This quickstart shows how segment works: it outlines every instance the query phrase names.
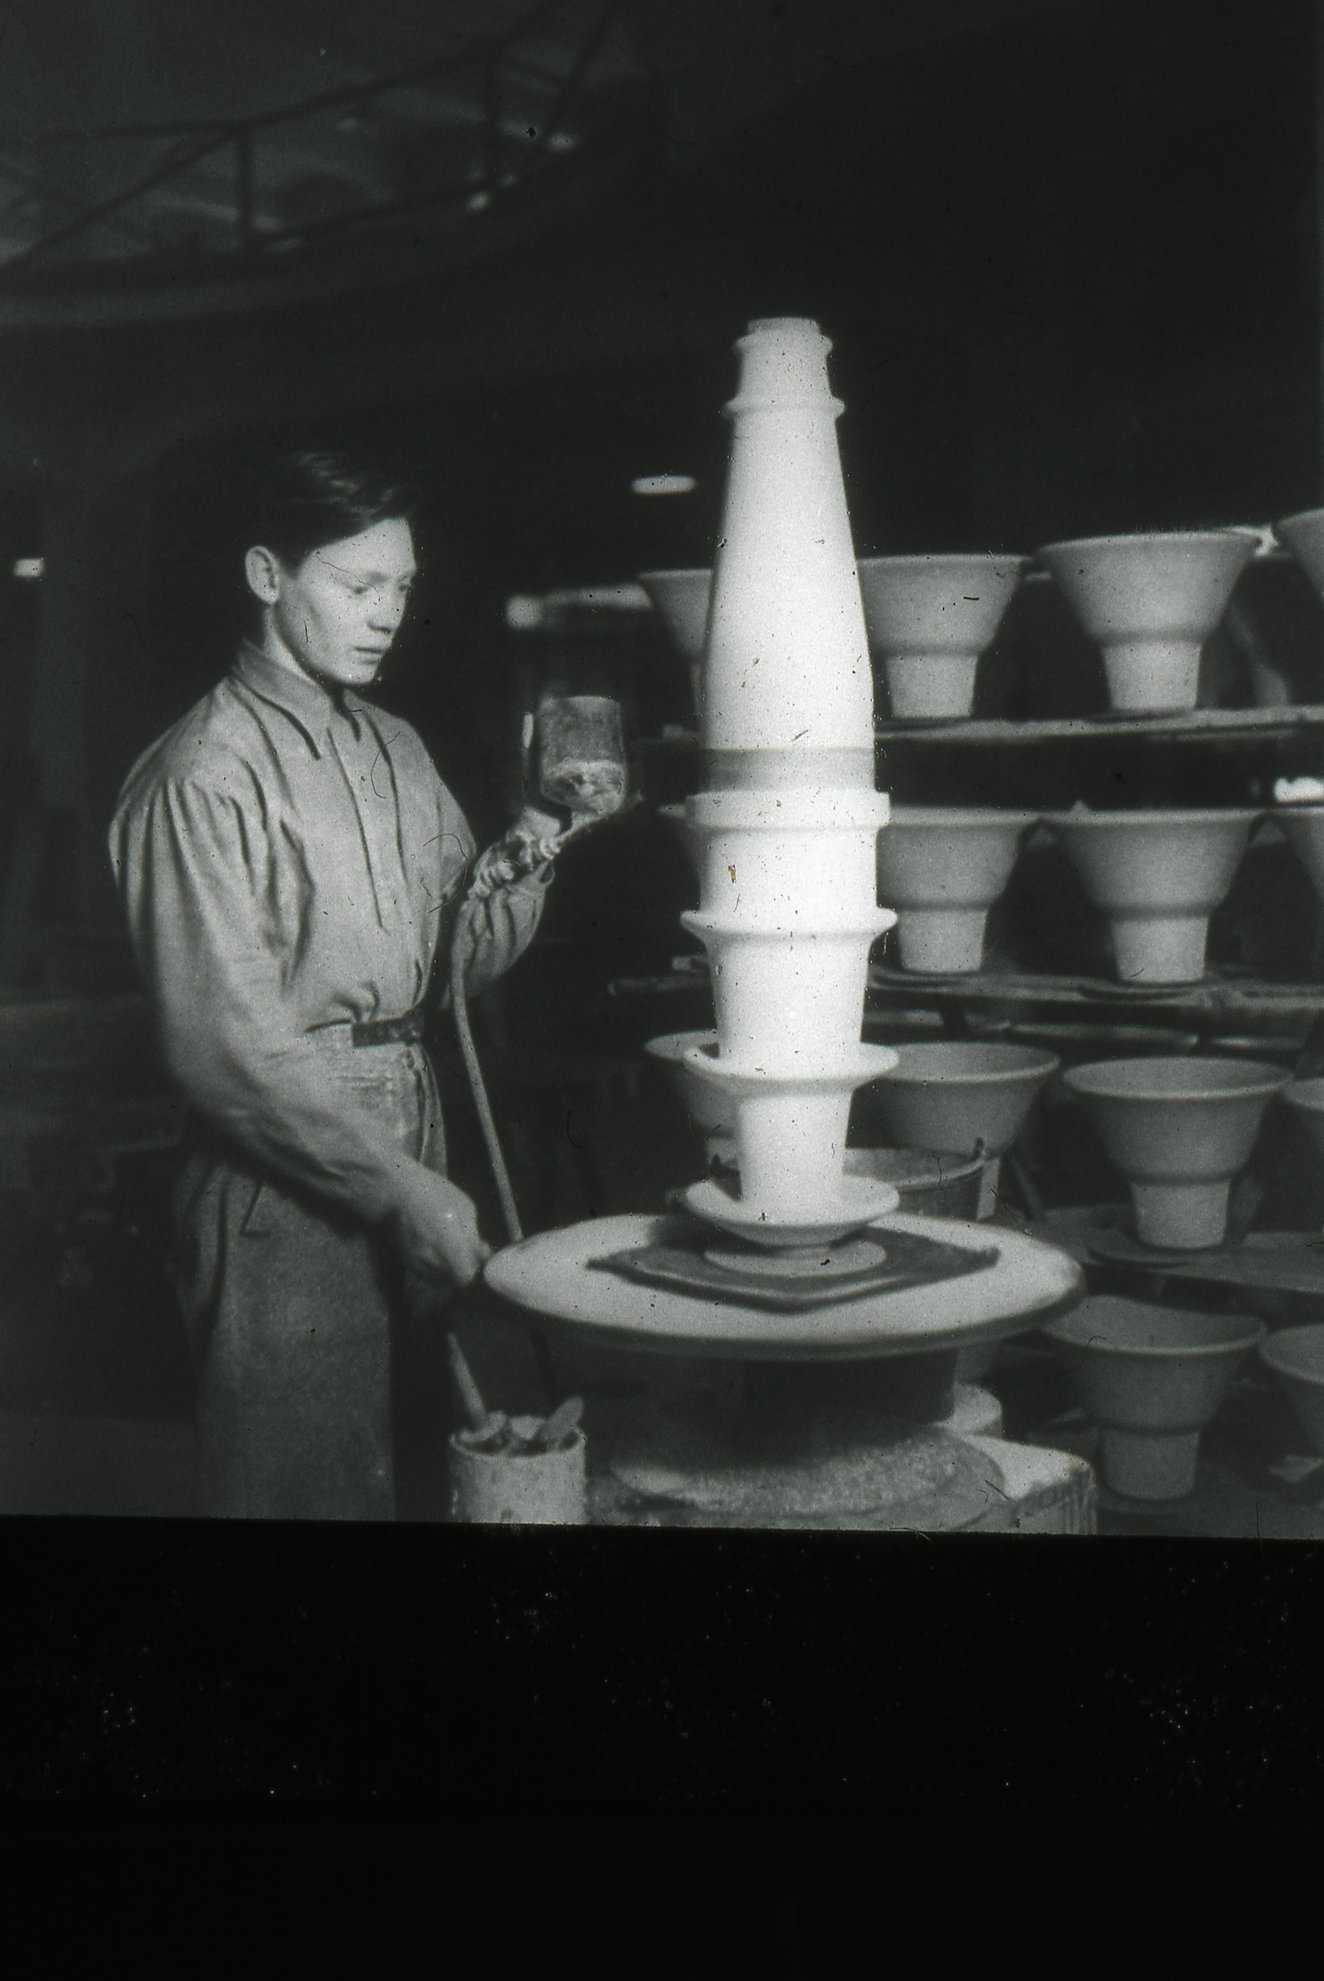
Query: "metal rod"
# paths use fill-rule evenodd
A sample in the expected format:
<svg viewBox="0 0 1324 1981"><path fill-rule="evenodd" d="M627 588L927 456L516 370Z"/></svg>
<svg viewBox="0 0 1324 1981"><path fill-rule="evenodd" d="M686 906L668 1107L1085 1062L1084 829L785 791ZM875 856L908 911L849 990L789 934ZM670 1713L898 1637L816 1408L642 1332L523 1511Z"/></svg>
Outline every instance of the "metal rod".
<svg viewBox="0 0 1324 1981"><path fill-rule="evenodd" d="M407 198L355 208L345 213L329 216L263 233L258 239L263 247L294 239L305 239L329 234L370 221L397 217L470 196L477 190L472 180L449 182L446 186Z"/></svg>
<svg viewBox="0 0 1324 1981"><path fill-rule="evenodd" d="M490 1414L467 1360L455 1335L448 1332L446 1340L448 1362L463 1415L470 1429L481 1430L486 1427Z"/></svg>
<svg viewBox="0 0 1324 1981"><path fill-rule="evenodd" d="M528 172L540 154L545 151L553 134L559 129L565 113L578 94L585 77L597 55L604 39L618 12L618 0L607 0L543 121L536 137L522 158L520 177Z"/></svg>
<svg viewBox="0 0 1324 1981"><path fill-rule="evenodd" d="M195 119L151 122L96 128L49 126L16 135L0 131L0 147L10 143L26 146L33 142L57 145L76 145L190 137L211 133L223 134L234 128L230 121L218 119ZM555 90L563 78L545 65L506 52L501 56L501 65L512 79L528 81ZM425 79L428 68L394 76L366 85L367 95L407 87L410 80ZM513 31L516 38L541 24L531 18ZM346 97L366 93L363 85L344 85ZM291 117L302 113L302 103L291 108ZM473 46L472 41L455 55L466 55Z"/></svg>
<svg viewBox="0 0 1324 1981"><path fill-rule="evenodd" d="M344 85L314 95L277 110L253 113L207 133L112 196L86 210L80 220L58 228L10 257L0 270L0 277L33 261L187 168L246 134L266 130L348 102L361 103L366 96L470 66L483 59L499 59L502 49L541 26L566 0L543 0L503 36L486 38L454 54L380 78L368 84Z"/></svg>
<svg viewBox="0 0 1324 1981"><path fill-rule="evenodd" d="M452 936L449 964L449 981L453 1016L462 1057L498 1193L508 1239L513 1244L521 1242L524 1236L512 1185L481 1068L469 1018L460 945L460 924ZM531 1324L528 1330L537 1369L550 1408L555 1406L565 1393L549 1346L541 1329Z"/></svg>

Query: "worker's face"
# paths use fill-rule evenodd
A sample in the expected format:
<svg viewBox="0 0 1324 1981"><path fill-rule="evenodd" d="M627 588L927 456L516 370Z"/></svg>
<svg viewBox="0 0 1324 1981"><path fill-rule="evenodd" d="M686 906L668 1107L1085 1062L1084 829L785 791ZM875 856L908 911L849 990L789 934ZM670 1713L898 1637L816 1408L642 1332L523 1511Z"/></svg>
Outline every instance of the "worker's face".
<svg viewBox="0 0 1324 1981"><path fill-rule="evenodd" d="M264 651L329 685L364 687L373 681L403 619L416 568L411 528L404 518L380 521L358 534L317 548L293 570L266 549L249 550L247 566L249 584L264 606Z"/></svg>

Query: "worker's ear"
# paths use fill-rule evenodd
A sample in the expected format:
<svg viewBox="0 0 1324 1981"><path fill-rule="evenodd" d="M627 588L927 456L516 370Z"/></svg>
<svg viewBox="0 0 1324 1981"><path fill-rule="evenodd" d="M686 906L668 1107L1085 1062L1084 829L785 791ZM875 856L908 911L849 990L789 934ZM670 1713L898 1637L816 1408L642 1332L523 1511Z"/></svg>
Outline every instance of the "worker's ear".
<svg viewBox="0 0 1324 1981"><path fill-rule="evenodd" d="M264 546L258 545L248 549L245 556L245 573L249 588L260 601L269 605L276 603L281 592L281 566L277 555Z"/></svg>

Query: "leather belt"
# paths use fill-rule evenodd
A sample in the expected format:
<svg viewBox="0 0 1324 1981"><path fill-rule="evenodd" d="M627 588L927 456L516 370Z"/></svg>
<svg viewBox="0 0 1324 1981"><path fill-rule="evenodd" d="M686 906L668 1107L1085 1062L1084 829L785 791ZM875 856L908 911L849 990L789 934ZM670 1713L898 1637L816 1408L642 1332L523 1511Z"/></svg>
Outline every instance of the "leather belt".
<svg viewBox="0 0 1324 1981"><path fill-rule="evenodd" d="M354 1048L363 1048L377 1045L421 1042L424 1036L426 1012L421 1004L404 1016L394 1019L357 1021L351 1025L351 1041Z"/></svg>

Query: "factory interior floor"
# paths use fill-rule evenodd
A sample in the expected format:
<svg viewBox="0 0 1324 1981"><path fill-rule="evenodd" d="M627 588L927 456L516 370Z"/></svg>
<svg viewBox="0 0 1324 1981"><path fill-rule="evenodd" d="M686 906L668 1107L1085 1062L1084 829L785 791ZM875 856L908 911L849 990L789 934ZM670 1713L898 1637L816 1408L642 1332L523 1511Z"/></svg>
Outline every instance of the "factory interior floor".
<svg viewBox="0 0 1324 1981"><path fill-rule="evenodd" d="M0 1410L0 1515L186 1519L193 1513L193 1424L187 1416L152 1417L35 1408ZM1125 1500L1100 1489L1097 1530L1101 1536L1200 1537L1259 1540L1324 1538L1324 1462L1293 1453L1273 1394L1254 1375L1241 1381L1218 1422L1205 1436L1196 1490L1189 1499L1154 1505ZM1011 1437L1093 1457L1095 1433L1070 1409L1033 1422L1041 1352L1030 1344L1012 1344L986 1380L1002 1401ZM431 1433L425 1413L415 1427L412 1461L402 1495L401 1517L417 1522L446 1518L442 1406L438 1401ZM504 1341L476 1341L472 1329L465 1336L471 1359L490 1393L505 1402L537 1408L537 1387L526 1339L513 1327ZM631 1385L629 1374L600 1360L594 1366L581 1358L563 1372L590 1390L586 1422L592 1439L594 1391L609 1395Z"/></svg>

